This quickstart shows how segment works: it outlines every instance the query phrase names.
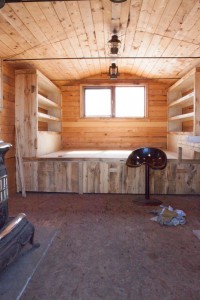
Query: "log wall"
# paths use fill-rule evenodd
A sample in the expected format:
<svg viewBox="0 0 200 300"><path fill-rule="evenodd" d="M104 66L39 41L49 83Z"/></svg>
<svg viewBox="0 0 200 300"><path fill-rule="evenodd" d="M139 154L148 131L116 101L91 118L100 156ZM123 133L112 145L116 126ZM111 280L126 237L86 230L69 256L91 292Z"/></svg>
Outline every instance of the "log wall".
<svg viewBox="0 0 200 300"><path fill-rule="evenodd" d="M117 80L113 83L127 83L131 84L146 83L148 91L148 117L144 119L106 118L81 118L81 103L80 96L81 84L89 85L90 84L98 85L102 83L102 80L88 80L72 83L62 87L62 128L63 148L68 149L115 149L131 149L142 146L165 148L167 148L167 84L166 84L152 80L140 80L128 79L125 81L121 80ZM111 85L111 81L104 80L104 84Z"/></svg>
<svg viewBox="0 0 200 300"><path fill-rule="evenodd" d="M8 180L9 192L10 194L16 192L16 186L15 163L15 78L14 69L10 66L4 62L3 67L3 108L0 112L0 139L13 145L11 149L7 153L5 157L5 162L8 172Z"/></svg>

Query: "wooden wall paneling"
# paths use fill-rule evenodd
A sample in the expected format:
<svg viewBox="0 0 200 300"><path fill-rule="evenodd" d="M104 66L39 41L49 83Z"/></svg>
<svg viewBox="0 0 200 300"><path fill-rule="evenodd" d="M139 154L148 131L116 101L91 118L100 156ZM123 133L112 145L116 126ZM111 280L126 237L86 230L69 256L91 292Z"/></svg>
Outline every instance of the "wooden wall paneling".
<svg viewBox="0 0 200 300"><path fill-rule="evenodd" d="M199 169L198 165L194 166L190 166L190 165L186 163L182 163L178 165L176 169L176 179L175 177L176 183L176 193L179 194L194 194L199 193L200 189L198 186L198 185L200 182L200 180L194 180L194 176L197 175L197 170ZM198 170L198 174L199 176L199 172Z"/></svg>
<svg viewBox="0 0 200 300"><path fill-rule="evenodd" d="M83 178L84 182L83 185L83 193L100 193L100 162L93 161L89 162L88 161L83 163ZM102 185L101 186L102 188Z"/></svg>
<svg viewBox="0 0 200 300"><path fill-rule="evenodd" d="M38 162L30 161L25 161L27 162L23 162L24 174L26 175L24 176L25 182L25 187L26 191L34 191L34 192L38 191ZM21 191L20 187L18 187L18 192Z"/></svg>
<svg viewBox="0 0 200 300"><path fill-rule="evenodd" d="M55 192L56 183L55 178L53 175L54 169L54 162L52 161L42 161L38 162L38 191L53 192Z"/></svg>
<svg viewBox="0 0 200 300"><path fill-rule="evenodd" d="M108 193L110 188L109 175L109 166L107 162L101 162L100 165L100 192L103 193Z"/></svg>
<svg viewBox="0 0 200 300"><path fill-rule="evenodd" d="M120 118L118 119L109 119L103 118L99 119L89 118L86 119L81 117L80 89L81 87L79 83L73 86L66 86L62 88L63 104L62 127L63 125L63 147L67 149L130 149L145 145L166 148L167 140L167 89L168 85L154 81L148 81L148 118L144 119L132 119L134 120ZM88 84L92 82L92 81L88 79ZM141 79L139 82L143 82Z"/></svg>
<svg viewBox="0 0 200 300"><path fill-rule="evenodd" d="M134 194L145 195L145 169L144 165L136 168L128 168L125 163L125 160L108 160L104 161L100 160L73 160L65 161L55 160L24 161L24 165L26 185L26 191L53 192L82 193L111 193ZM177 160L168 160L166 168L162 170L154 170L150 169L150 196L156 194L196 194L200 193L200 165L199 161L191 160L182 160L180 164Z"/></svg>
<svg viewBox="0 0 200 300"><path fill-rule="evenodd" d="M150 194L166 194L167 192L168 187L167 174L168 173L166 168L162 170L154 170L150 168Z"/></svg>
<svg viewBox="0 0 200 300"><path fill-rule="evenodd" d="M121 164L119 163L101 162L91 161L92 162L86 161L88 162L83 162L83 192L86 193L122 193L122 173L123 169Z"/></svg>
<svg viewBox="0 0 200 300"><path fill-rule="evenodd" d="M194 90L195 88L195 94L196 100L194 104L194 112L195 116L194 125L194 130L193 128L194 135L200 135L200 72L196 72L195 75L195 85Z"/></svg>
<svg viewBox="0 0 200 300"><path fill-rule="evenodd" d="M26 191L53 192L74 192L78 193L79 189L78 174L78 162L48 161L27 161L27 159L24 163L24 168L26 183Z"/></svg>
<svg viewBox="0 0 200 300"><path fill-rule="evenodd" d="M55 181L56 181L55 190L55 192L74 192L78 193L79 191L79 166L78 162L72 162L54 161L54 170L52 174L54 182Z"/></svg>
<svg viewBox="0 0 200 300"><path fill-rule="evenodd" d="M185 162L184 165L186 171L188 171L185 174L185 181L188 188L186 193L193 194L199 194L200 192L200 167L199 163L197 164L192 164Z"/></svg>
<svg viewBox="0 0 200 300"><path fill-rule="evenodd" d="M109 166L109 188L108 193L122 193L122 185L123 171L122 164L118 162L119 163L110 163Z"/></svg>
<svg viewBox="0 0 200 300"><path fill-rule="evenodd" d="M55 190L57 192L66 192L67 190L70 191L69 182L67 182L67 176L69 171L68 165L67 165L62 162L58 161L55 163L54 161L54 173L53 175L56 181ZM68 190L67 187L67 183L68 185Z"/></svg>
<svg viewBox="0 0 200 300"><path fill-rule="evenodd" d="M167 167L165 169L166 174L165 183L165 188L166 194L175 194L176 192L176 176L177 162L176 160L174 161L168 161L167 163Z"/></svg>
<svg viewBox="0 0 200 300"><path fill-rule="evenodd" d="M144 194L145 192L144 184L145 180L145 172L144 174L145 169L144 166L139 167L135 168L128 168L124 163L123 170L123 181L122 192L126 194L126 193L135 194Z"/></svg>
<svg viewBox="0 0 200 300"><path fill-rule="evenodd" d="M15 86L14 70L12 66L10 66L6 63L3 63L3 82L2 86L3 90L3 107L0 113L0 139L4 141L12 144L12 146L6 154L5 159L5 164L7 168L8 174L8 184L9 194L16 193L16 183L15 160L15 126L14 128L15 120L15 104L14 100Z"/></svg>
<svg viewBox="0 0 200 300"><path fill-rule="evenodd" d="M67 168L68 166L67 177L67 191L77 193L81 192L80 189L79 182L80 178L79 173L81 171L79 167L79 162L75 161L71 161L73 162L66 162Z"/></svg>

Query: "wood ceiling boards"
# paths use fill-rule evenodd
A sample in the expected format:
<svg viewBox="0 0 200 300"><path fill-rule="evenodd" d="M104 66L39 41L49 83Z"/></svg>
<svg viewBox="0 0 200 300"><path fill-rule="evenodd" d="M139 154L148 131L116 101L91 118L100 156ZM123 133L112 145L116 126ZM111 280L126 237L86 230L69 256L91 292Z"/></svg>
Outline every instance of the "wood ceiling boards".
<svg viewBox="0 0 200 300"><path fill-rule="evenodd" d="M192 0L128 0L119 4L113 3L109 0L92 0L90 1L62 1L10 3L5 5L0 11L0 57L13 63L18 67L34 66L51 79L57 81L80 79L98 74L107 75L109 66L113 60L110 58L108 42L115 30L121 42L119 54L115 61L119 68L120 73L128 73L134 76L139 76L147 78L179 78L200 62L200 1Z"/></svg>

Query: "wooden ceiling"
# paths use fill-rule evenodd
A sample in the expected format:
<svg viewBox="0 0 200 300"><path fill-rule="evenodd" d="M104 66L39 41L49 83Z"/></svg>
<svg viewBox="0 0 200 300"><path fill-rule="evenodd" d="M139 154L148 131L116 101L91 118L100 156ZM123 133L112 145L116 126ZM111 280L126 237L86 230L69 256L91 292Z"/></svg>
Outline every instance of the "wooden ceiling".
<svg viewBox="0 0 200 300"><path fill-rule="evenodd" d="M194 66L200 64L200 0L128 0L119 4L113 3L109 0L93 0L89 1L79 0L80 1L29 2L6 4L0 11L0 57L19 67L35 66L51 79L57 81L80 79L98 74L107 75L109 66L114 60L119 68L119 72L147 78L179 78ZM110 56L108 44L113 32L117 32L121 45L118 56L113 60Z"/></svg>

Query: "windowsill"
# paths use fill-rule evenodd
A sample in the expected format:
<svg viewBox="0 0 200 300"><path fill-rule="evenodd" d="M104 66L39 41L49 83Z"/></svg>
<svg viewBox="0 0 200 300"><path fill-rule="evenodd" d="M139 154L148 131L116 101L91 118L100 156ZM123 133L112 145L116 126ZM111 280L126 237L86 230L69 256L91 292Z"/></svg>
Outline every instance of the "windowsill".
<svg viewBox="0 0 200 300"><path fill-rule="evenodd" d="M129 120L138 121L148 121L151 119L147 117L80 117L80 119L85 120L104 121L102 120L111 121L119 121L117 120L124 121L131 121Z"/></svg>

